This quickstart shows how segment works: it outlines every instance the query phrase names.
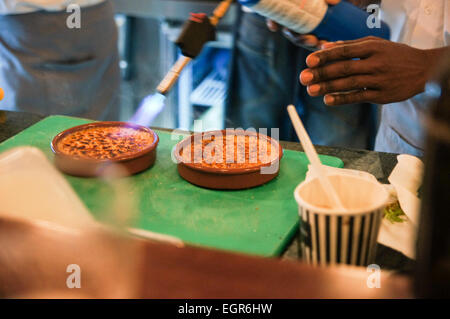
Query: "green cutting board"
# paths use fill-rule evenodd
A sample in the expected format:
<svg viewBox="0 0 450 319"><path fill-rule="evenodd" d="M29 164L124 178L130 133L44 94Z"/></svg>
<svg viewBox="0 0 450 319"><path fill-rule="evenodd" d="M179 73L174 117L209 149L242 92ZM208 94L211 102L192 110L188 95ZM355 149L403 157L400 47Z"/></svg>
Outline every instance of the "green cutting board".
<svg viewBox="0 0 450 319"><path fill-rule="evenodd" d="M304 180L307 169L308 161L304 153L285 149L278 177L265 185L252 189L237 191L219 191L200 188L188 183L178 175L176 164L171 161L171 150L178 140L172 140L170 132L156 131L160 138L155 165L149 170L125 179L127 196L135 200L140 213L133 220L134 227L174 236L190 244L205 246L257 255L270 256L280 255L296 231L299 222L296 203L293 196L294 188ZM0 144L0 152L18 146L28 145L40 148L51 160L53 156L50 147L51 140L59 132L73 126L91 122L84 119L60 116L51 116L39 122L6 141ZM115 198L110 192L110 186L100 179L66 176L68 181L95 217L100 220L109 217L105 213L107 205ZM322 163L336 167L343 167L343 162L338 158L327 156L321 156Z"/></svg>

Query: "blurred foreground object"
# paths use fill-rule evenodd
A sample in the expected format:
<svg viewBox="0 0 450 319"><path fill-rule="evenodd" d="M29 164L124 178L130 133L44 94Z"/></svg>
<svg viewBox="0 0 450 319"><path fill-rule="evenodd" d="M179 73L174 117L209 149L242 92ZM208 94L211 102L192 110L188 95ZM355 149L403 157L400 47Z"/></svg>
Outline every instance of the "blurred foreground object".
<svg viewBox="0 0 450 319"><path fill-rule="evenodd" d="M228 253L221 251L192 247L180 248L170 245L128 238L99 229L95 232L71 232L64 228L50 230L45 224L0 218L0 293L0 297L39 298L243 298L410 298L410 282L407 278L391 275L382 271L380 278L380 288L370 288L367 281L375 274L363 268L339 267L324 269L311 267L302 263ZM79 264L81 271L81 288L69 289L66 284L67 277L71 274L66 272L67 264ZM137 264L136 255L142 256Z"/></svg>
<svg viewBox="0 0 450 319"><path fill-rule="evenodd" d="M81 228L93 223L94 220L84 205L80 200L69 184L39 149L32 147L18 147L0 154L0 216L11 216L17 218L29 218L54 223L58 225L73 228Z"/></svg>
<svg viewBox="0 0 450 319"><path fill-rule="evenodd" d="M140 250L142 241L129 239L118 234L101 228L87 228L83 230L77 230L42 221L0 217L0 298L136 298L139 284L137 275L140 269L140 264L136 259L141 255ZM74 265L80 268L80 288L71 286L75 282L71 276L75 273L73 269Z"/></svg>
<svg viewBox="0 0 450 319"><path fill-rule="evenodd" d="M4 91L0 86L0 101L3 99L4 95Z"/></svg>
<svg viewBox="0 0 450 319"><path fill-rule="evenodd" d="M59 298L131 298L136 290L136 267L140 266L138 247L130 242L115 229L126 225L129 217L133 212L132 205L124 200L124 196L118 196L117 191L125 192L117 181L111 182L114 208L107 209L110 227L97 223L64 177L50 162L41 150L33 147L18 147L0 154L0 296L16 297L26 294L34 298L50 297ZM72 280L70 276L77 268L80 273L80 289L70 289Z"/></svg>
<svg viewBox="0 0 450 319"><path fill-rule="evenodd" d="M442 73L437 81L430 82L427 86L427 93L433 98L427 120L427 130L425 175L423 191L422 210L419 233L417 254L418 262L418 272L416 286L416 294L420 297L433 297L437 298L450 297L450 235L449 231L450 223L450 199L449 195L450 189L450 57L448 55L442 68Z"/></svg>

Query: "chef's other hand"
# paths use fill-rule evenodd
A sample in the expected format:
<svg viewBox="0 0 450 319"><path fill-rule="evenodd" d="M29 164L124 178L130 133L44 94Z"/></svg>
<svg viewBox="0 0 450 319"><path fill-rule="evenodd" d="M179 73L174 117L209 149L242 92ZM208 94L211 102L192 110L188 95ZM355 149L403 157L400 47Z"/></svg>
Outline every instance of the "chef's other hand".
<svg viewBox="0 0 450 319"><path fill-rule="evenodd" d="M324 44L328 41L318 39L317 37L311 34L300 34L293 31L285 27L281 26L273 20L267 19L266 22L267 26L270 31L275 32L281 30L284 36L295 45L309 49L319 49ZM325 0L330 5L335 5L337 4L342 0Z"/></svg>
<svg viewBox="0 0 450 319"><path fill-rule="evenodd" d="M369 37L358 40L332 43L326 44L324 50L318 51L309 55L306 61L309 68L300 73L300 82L307 87L310 96L324 96L324 102L328 105L340 105L365 102L384 104L406 100L424 91L425 84L433 68L428 51L374 37Z"/></svg>

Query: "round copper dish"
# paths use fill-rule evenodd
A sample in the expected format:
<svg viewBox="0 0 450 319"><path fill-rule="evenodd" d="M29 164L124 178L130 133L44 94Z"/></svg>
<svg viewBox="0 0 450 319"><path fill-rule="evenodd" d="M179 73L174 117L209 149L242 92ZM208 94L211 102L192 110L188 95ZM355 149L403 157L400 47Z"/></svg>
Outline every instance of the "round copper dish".
<svg viewBox="0 0 450 319"><path fill-rule="evenodd" d="M177 168L180 176L192 184L203 187L213 189L234 190L252 188L267 183L276 177L279 173L280 161L283 155L283 151L279 143L275 140L265 135L241 130L234 130L235 135L239 135L256 136L260 139L270 142L271 148L278 151L273 160L267 163L248 168L226 168L204 167L200 165L183 161L181 151L186 147L191 145L196 138L200 138L206 134L220 133L225 135L227 131L223 130L221 131L213 131L195 134L187 137L178 143L174 151L174 155L178 164ZM274 167L273 172L267 173L262 173L261 168L270 166Z"/></svg>
<svg viewBox="0 0 450 319"><path fill-rule="evenodd" d="M102 175L105 168L114 164L118 165L125 170L127 174L132 175L147 169L153 165L156 159L156 150L159 140L158 135L152 130L143 126L132 124L125 122L97 122L76 126L68 129L56 135L51 143L52 150L55 155L54 162L57 168L66 173L71 175L85 177L92 177ZM64 153L60 144L63 139L77 132L99 128L110 128L115 127L137 130L148 133L152 136L152 141L143 149L131 154L125 154L112 158L106 159L84 158Z"/></svg>

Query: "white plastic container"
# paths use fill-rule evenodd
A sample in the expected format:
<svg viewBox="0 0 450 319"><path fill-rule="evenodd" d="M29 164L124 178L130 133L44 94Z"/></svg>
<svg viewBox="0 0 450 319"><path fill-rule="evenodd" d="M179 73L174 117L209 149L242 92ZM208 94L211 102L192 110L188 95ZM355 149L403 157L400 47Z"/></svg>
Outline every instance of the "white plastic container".
<svg viewBox="0 0 450 319"><path fill-rule="evenodd" d="M0 216L38 220L72 228L77 228L93 224L94 220L82 202L62 175L49 161L42 151L33 147L18 147L0 154Z"/></svg>

